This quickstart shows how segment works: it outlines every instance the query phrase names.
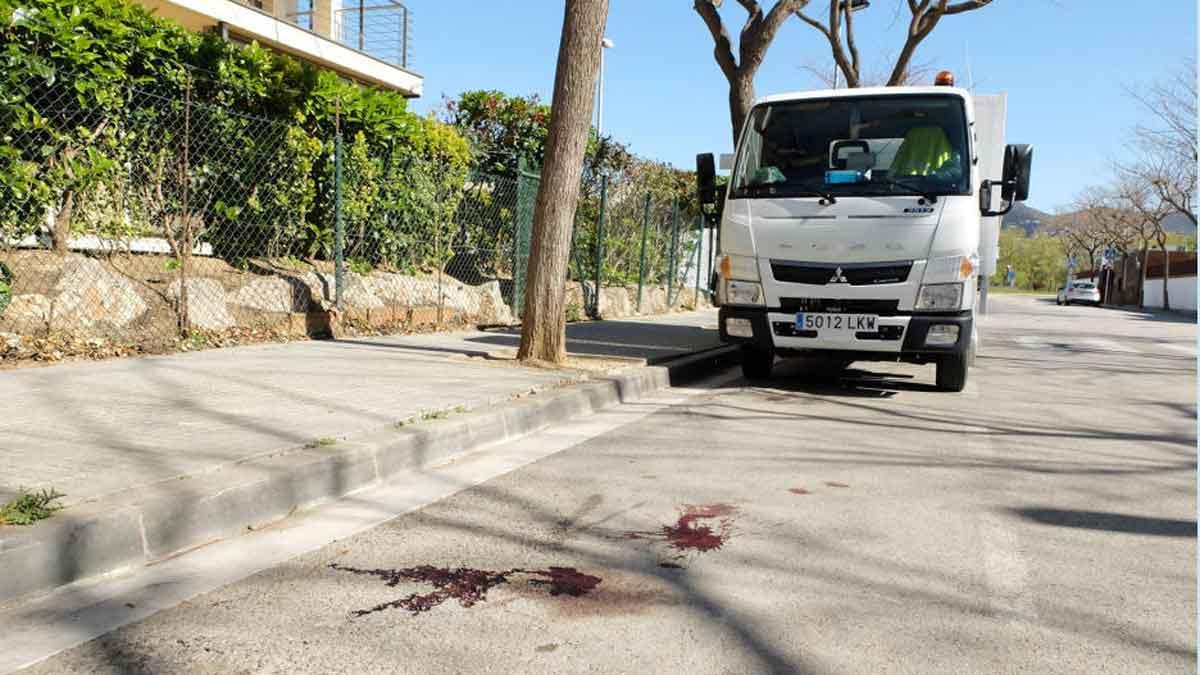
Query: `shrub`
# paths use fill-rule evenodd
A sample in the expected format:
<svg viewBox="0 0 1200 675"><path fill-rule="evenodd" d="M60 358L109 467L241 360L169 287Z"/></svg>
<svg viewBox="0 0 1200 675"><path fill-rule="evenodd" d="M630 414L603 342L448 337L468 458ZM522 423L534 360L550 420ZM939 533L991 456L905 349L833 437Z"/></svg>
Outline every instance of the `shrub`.
<svg viewBox="0 0 1200 675"><path fill-rule="evenodd" d="M374 265L429 270L445 262L442 232L450 230L470 159L470 148L454 127L409 112L402 94L347 82L333 74L254 44L236 46L210 34L197 35L123 0L22 0L20 9L0 0L0 239L20 238L38 231L49 209L58 216L53 239L65 246L67 233L84 231L108 236L159 235L171 242L176 256L190 255L192 245L204 241L227 261L262 255L333 257L334 137L339 129L345 138L343 211L348 254ZM186 136L187 166L180 151Z"/></svg>

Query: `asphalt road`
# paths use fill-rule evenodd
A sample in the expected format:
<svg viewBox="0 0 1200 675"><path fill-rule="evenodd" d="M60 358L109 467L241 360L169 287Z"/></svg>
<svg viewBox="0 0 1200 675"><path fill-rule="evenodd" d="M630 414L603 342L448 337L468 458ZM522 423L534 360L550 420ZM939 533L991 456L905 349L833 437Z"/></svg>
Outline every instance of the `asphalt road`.
<svg viewBox="0 0 1200 675"><path fill-rule="evenodd" d="M638 672L737 673L762 672L1037 672L1190 673L1196 671L1196 331L1191 321L1085 307L1059 308L1041 298L997 297L982 329L983 348L965 393L947 394L933 390L933 367L857 365L842 378L818 378L802 363L787 364L766 386L751 386L732 375L627 406L621 411L487 450L421 477L447 486L446 498L157 612L42 661L28 672ZM301 537L310 525L301 517L276 537ZM131 607L153 597L152 587L126 603Z"/></svg>

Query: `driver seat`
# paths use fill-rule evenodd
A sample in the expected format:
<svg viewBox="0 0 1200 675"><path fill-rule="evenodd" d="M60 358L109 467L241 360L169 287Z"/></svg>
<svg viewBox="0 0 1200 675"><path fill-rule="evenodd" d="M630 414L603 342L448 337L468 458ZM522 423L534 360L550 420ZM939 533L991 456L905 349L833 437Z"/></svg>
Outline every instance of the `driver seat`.
<svg viewBox="0 0 1200 675"><path fill-rule="evenodd" d="M953 148L943 129L937 126L921 126L910 129L906 134L891 164L890 176L928 176L952 159Z"/></svg>

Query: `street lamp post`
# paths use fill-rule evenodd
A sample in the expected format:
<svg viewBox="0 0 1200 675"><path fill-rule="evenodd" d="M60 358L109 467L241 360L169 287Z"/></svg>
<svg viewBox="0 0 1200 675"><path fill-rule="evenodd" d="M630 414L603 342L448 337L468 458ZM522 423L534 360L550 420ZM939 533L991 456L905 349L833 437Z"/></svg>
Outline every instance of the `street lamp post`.
<svg viewBox="0 0 1200 675"><path fill-rule="evenodd" d="M840 0L840 5L844 6L848 4L849 11L856 12L868 7L871 0ZM838 89L839 78L840 70L835 58L834 68L833 89Z"/></svg>
<svg viewBox="0 0 1200 675"><path fill-rule="evenodd" d="M611 39L604 37L601 41L601 47L599 77L598 87L597 120L596 124L598 137L602 137L603 105L604 81L604 51L615 46Z"/></svg>

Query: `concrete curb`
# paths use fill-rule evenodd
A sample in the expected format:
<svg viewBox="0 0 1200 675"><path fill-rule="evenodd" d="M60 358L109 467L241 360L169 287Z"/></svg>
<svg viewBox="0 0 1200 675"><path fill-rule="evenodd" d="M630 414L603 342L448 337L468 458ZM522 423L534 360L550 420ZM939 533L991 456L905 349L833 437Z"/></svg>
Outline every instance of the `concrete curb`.
<svg viewBox="0 0 1200 675"><path fill-rule="evenodd" d="M510 440L557 423L615 406L708 372L726 363L735 350L720 347L614 376L588 381L546 394L540 394L446 420L367 432L325 447L307 447L229 465L215 471L180 478L108 498L71 507L36 525L4 532L0 544L0 604L92 577L158 561L201 545L263 527L300 510L379 483L400 472L421 468L485 445Z"/></svg>

